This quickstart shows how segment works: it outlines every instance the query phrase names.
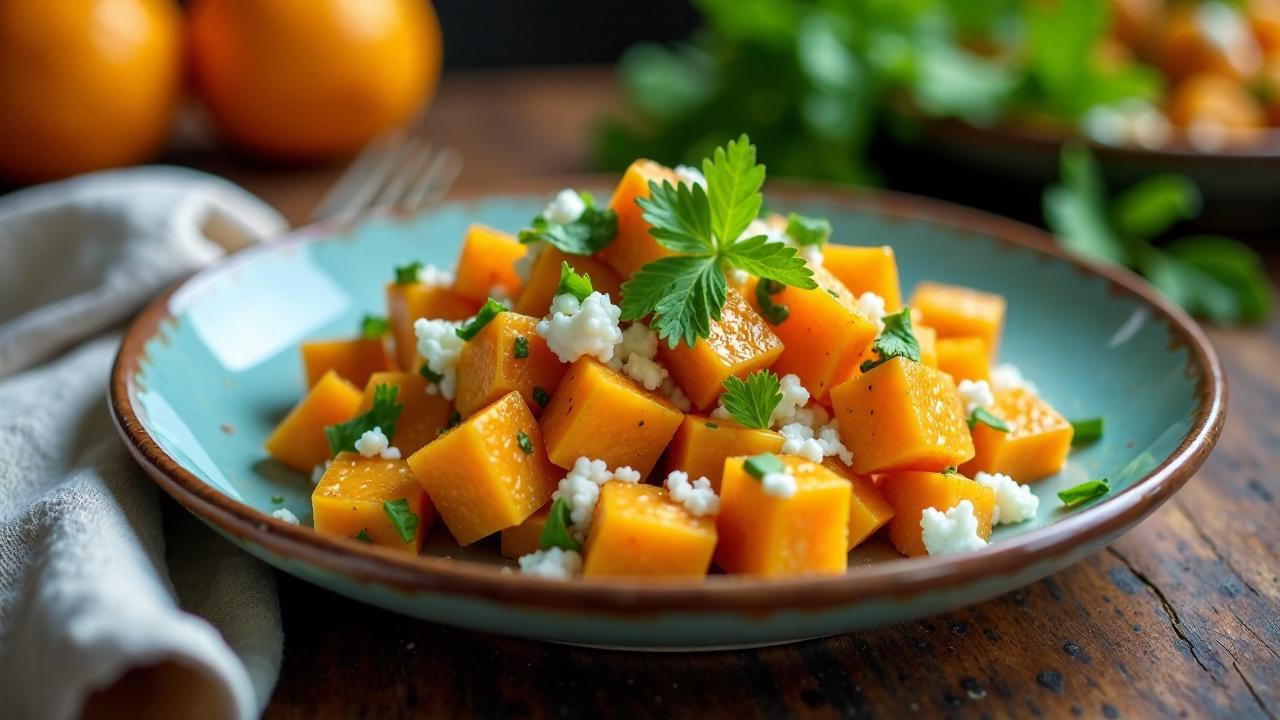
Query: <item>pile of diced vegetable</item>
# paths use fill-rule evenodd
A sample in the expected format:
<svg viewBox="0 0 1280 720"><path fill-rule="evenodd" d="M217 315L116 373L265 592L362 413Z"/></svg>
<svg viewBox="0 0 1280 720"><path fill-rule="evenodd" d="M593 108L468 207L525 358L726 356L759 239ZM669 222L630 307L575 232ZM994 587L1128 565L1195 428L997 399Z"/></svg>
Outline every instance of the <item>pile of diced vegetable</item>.
<svg viewBox="0 0 1280 720"><path fill-rule="evenodd" d="M995 524L1024 522L1037 514L1039 502L1027 484L1058 472L1073 444L1098 438L1102 421L1067 422L1012 365L996 365L1006 303L999 295L957 286L923 282L904 306L892 248L831 244L828 221L796 215L761 215L764 169L745 135L718 150L697 169L636 160L625 173L606 207L584 192L565 189L518 236L474 224L468 231L454 272L413 262L395 268L386 287L387 316L364 318L359 338L306 342L301 348L309 391L265 442L276 461L312 474L314 530L417 555L436 515L460 546L498 535L502 553L526 573L548 576L703 576L710 570L771 576L845 572L849 551L880 531L906 556L950 554L983 548ZM1059 494L1071 506L1107 491L1104 479Z"/></svg>

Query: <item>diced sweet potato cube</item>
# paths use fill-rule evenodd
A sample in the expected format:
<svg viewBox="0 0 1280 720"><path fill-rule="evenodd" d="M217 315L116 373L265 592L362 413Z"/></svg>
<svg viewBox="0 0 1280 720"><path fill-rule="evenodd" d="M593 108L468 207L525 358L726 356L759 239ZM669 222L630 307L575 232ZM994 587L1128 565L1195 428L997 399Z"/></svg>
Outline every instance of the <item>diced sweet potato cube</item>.
<svg viewBox="0 0 1280 720"><path fill-rule="evenodd" d="M720 493L721 501L717 522L719 537L715 555L715 563L726 572L773 576L813 573L836 574L844 572L847 566L847 537L852 483L826 467L792 455L778 457L796 480L797 492L786 499L765 493L762 482L748 473L744 466L747 457L726 459Z"/></svg>
<svg viewBox="0 0 1280 720"><path fill-rule="evenodd" d="M976 423L971 431L976 453L973 459L960 466L963 473L971 476L980 471L1006 474L1022 483L1033 482L1058 472L1066 462L1073 435L1073 427L1055 409L1037 395L1022 389L995 392L995 404L991 411L1009 426L1009 433L1001 432L983 423Z"/></svg>
<svg viewBox="0 0 1280 720"><path fill-rule="evenodd" d="M562 262L566 262L579 274L589 275L594 290L609 295L615 304L620 303L620 279L615 271L596 257L568 255L547 243L538 253L531 269L529 277L513 307L516 312L539 318L546 316L559 285Z"/></svg>
<svg viewBox="0 0 1280 720"><path fill-rule="evenodd" d="M372 408L376 388L380 385L387 385L398 388L397 402L403 405L403 409L396 422L391 444L402 452L402 456L407 457L438 437L439 431L445 427L453 410L451 404L438 393L430 394L426 392L427 381L417 373L403 372L385 372L372 374L365 388L363 399L355 414L360 415Z"/></svg>
<svg viewBox="0 0 1280 720"><path fill-rule="evenodd" d="M456 541L465 546L501 530L518 525L549 501L562 474L547 461L539 426L518 392L511 392L475 414L409 457L409 464Z"/></svg>
<svg viewBox="0 0 1280 720"><path fill-rule="evenodd" d="M937 344L938 368L949 374L957 383L961 380L988 380L990 376L990 353L983 338L975 336L940 338Z"/></svg>
<svg viewBox="0 0 1280 720"><path fill-rule="evenodd" d="M854 453L853 471L862 475L908 469L941 470L949 466L957 466L973 457L974 450L962 404L952 378L940 371L902 357L896 357L845 382L832 391L832 401L844 444Z"/></svg>
<svg viewBox="0 0 1280 720"><path fill-rule="evenodd" d="M314 386L326 373L332 370L358 388L363 388L372 373L394 369L382 339L361 339L315 341L303 343L300 347L309 388Z"/></svg>
<svg viewBox="0 0 1280 720"><path fill-rule="evenodd" d="M434 518L434 509L406 462L402 460L363 457L357 453L342 452L333 459L312 495L313 522L316 532L340 537L366 539L373 544L417 555ZM393 523L383 503L401 499L407 500L408 510L418 517L418 526L408 542Z"/></svg>
<svg viewBox="0 0 1280 720"><path fill-rule="evenodd" d="M786 305L789 315L782 323L769 325L783 343L784 349L771 369L779 375L796 374L815 400L825 402L833 386L856 372L861 357L878 334L874 323L862 313L850 291L824 268L814 268L814 279L820 286L809 291L783 285L778 293L770 296L772 303ZM749 298L756 309L760 309L754 288Z"/></svg>
<svg viewBox="0 0 1280 720"><path fill-rule="evenodd" d="M327 426L347 421L355 416L362 399L361 391L331 370L321 377L308 393L288 414L274 430L265 443L265 449L277 461L309 474L315 466L330 458L331 452L324 430Z"/></svg>
<svg viewBox="0 0 1280 720"><path fill-rule="evenodd" d="M714 489L719 490L725 460L730 457L755 455L764 452L778 453L784 441L781 435L771 430L748 428L732 421L695 415L686 415L669 444L664 462L665 471L681 470L689 474L690 478L706 477Z"/></svg>
<svg viewBox="0 0 1280 720"><path fill-rule="evenodd" d="M937 331L938 338L977 336L983 339L992 357L996 356L1005 317L1006 301L1001 295L958 286L926 282L918 285L910 301L910 305L921 313L921 322Z"/></svg>
<svg viewBox="0 0 1280 720"><path fill-rule="evenodd" d="M937 348L938 339L936 331L932 328L925 326L914 326L913 331L920 348L920 363L929 367L937 368L939 364L939 358Z"/></svg>
<svg viewBox="0 0 1280 720"><path fill-rule="evenodd" d="M393 282L386 285L385 291L396 361L400 369L416 373L422 361L417 351L417 340L412 324L419 318L454 320L464 320L474 315L481 304L459 294L450 288L417 283L397 284Z"/></svg>
<svg viewBox="0 0 1280 720"><path fill-rule="evenodd" d="M597 257L609 265L619 277L625 280L646 264L674 253L660 245L649 233L650 226L642 217L643 211L635 202L637 198L646 198L650 195L648 183L652 181L660 185L664 180L676 185L678 179L670 169L650 160L638 159L627 168L615 191L608 207L617 214L618 234L611 243L597 253Z"/></svg>
<svg viewBox="0 0 1280 720"><path fill-rule="evenodd" d="M495 317L463 347L458 360L455 406L463 418L513 390L519 392L535 416L543 410L534 395L546 402L546 397L534 390L539 387L547 394L554 392L567 368L548 347L545 339L535 332L538 319L512 312L502 312Z"/></svg>
<svg viewBox="0 0 1280 720"><path fill-rule="evenodd" d="M712 323L709 338L698 339L692 348L682 342L673 349L664 341L659 344L660 357L676 382L686 394L694 407L704 410L714 405L722 392L724 381L732 376L744 378L752 372L771 366L783 352L783 343L767 324L735 289L728 289L721 319Z"/></svg>
<svg viewBox="0 0 1280 720"><path fill-rule="evenodd" d="M583 357L573 364L564 376L541 417L548 457L555 464L568 470L579 456L603 460L609 468L629 466L644 476L650 472L680 424L683 414L665 398L644 389L629 378L589 357Z"/></svg>
<svg viewBox="0 0 1280 720"><path fill-rule="evenodd" d="M825 458L822 465L850 481L852 488L849 519L848 550L852 549L866 540L879 529L889 522L894 513L893 509L884 498L876 482L870 478L855 474L850 467L843 464L837 457Z"/></svg>
<svg viewBox="0 0 1280 720"><path fill-rule="evenodd" d="M508 297L515 298L521 289L521 280L514 269L514 263L527 252L527 247L519 242L513 235L479 224L472 224L467 230L455 273L454 291L481 304L495 293L495 285Z"/></svg>
<svg viewBox="0 0 1280 720"><path fill-rule="evenodd" d="M978 534L985 539L990 539L995 499L993 490L960 475L929 472L908 471L886 475L880 486L880 491L895 513L888 525L888 536L900 553L909 556L919 556L927 554L922 537L921 519L924 510L931 507L945 513L963 500L970 500L974 507L974 514L978 521Z"/></svg>
<svg viewBox="0 0 1280 720"><path fill-rule="evenodd" d="M549 502L518 525L503 529L500 534L500 551L502 556L509 559L516 559L536 551L540 548L540 539L549 515L551 505Z"/></svg>
<svg viewBox="0 0 1280 720"><path fill-rule="evenodd" d="M901 294L898 270L893 250L890 246L867 247L850 246L830 243L825 247L823 266L844 284L856 297L871 291L885 300L885 310L891 313L901 310Z"/></svg>
<svg viewBox="0 0 1280 720"><path fill-rule="evenodd" d="M707 574L717 541L716 522L713 516L696 517L668 498L665 489L651 485L625 483L613 481L602 486L595 514L584 545L583 576L652 576L701 577Z"/></svg>

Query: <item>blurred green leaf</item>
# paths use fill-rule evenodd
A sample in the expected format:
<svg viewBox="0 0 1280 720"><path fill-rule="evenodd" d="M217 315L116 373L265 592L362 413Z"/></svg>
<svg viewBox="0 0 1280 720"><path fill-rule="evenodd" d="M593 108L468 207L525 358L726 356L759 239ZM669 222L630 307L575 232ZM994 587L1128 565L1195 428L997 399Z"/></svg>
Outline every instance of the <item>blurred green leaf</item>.
<svg viewBox="0 0 1280 720"><path fill-rule="evenodd" d="M687 46L675 50L652 44L640 44L628 49L619 60L618 71L624 87L639 109L658 119L667 119L686 114L709 99L714 91L713 69L707 56L697 49Z"/></svg>
<svg viewBox="0 0 1280 720"><path fill-rule="evenodd" d="M1175 223L1196 217L1201 209L1201 197L1197 186L1188 177L1172 174L1163 174L1146 178L1117 196L1114 202L1113 215L1117 229L1121 234L1147 239L1156 237L1170 229Z"/></svg>
<svg viewBox="0 0 1280 720"><path fill-rule="evenodd" d="M1087 259L1118 264L1128 264L1130 259L1123 242L1116 234L1109 223L1102 180L1091 154L1084 148L1077 146L1065 146L1062 151L1060 160L1061 184L1050 186L1044 193L1044 212L1047 225L1059 238L1066 249Z"/></svg>
<svg viewBox="0 0 1280 720"><path fill-rule="evenodd" d="M1023 19L1026 38L1024 45L1027 66L1030 76L1042 91L1044 100L1056 111L1072 117L1080 112L1079 99L1087 88L1093 66L1092 51L1106 26L1108 9L1106 0L1027 0L1023 5Z"/></svg>
<svg viewBox="0 0 1280 720"><path fill-rule="evenodd" d="M918 42L916 46L916 74L914 79L913 98L918 108L930 115L941 117L959 117L977 124L987 124L999 118L1017 84L1018 77L1006 67L964 51L949 43L931 39Z"/></svg>
<svg viewBox="0 0 1280 720"><path fill-rule="evenodd" d="M1178 239L1163 249L1169 256L1194 272L1199 283L1206 284L1205 278L1209 278L1230 293L1231 301L1220 299L1216 291L1212 291L1213 299L1212 307L1206 308L1203 313L1217 322L1232 323L1255 323L1264 320L1269 314L1272 304L1272 291L1261 259L1250 247L1230 238L1213 235L1199 235Z"/></svg>

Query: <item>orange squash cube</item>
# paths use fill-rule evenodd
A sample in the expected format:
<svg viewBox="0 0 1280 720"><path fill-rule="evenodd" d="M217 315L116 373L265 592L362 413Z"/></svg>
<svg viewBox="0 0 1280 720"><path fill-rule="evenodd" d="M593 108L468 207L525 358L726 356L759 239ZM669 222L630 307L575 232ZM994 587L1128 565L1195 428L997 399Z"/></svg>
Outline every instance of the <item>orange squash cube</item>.
<svg viewBox="0 0 1280 720"><path fill-rule="evenodd" d="M582 572L584 577L629 576L701 577L707 574L717 542L716 522L713 516L696 517L668 498L663 487L610 481L602 487L592 523L583 548L584 559Z"/></svg>
<svg viewBox="0 0 1280 720"><path fill-rule="evenodd" d="M515 312L539 318L546 317L560 281L561 263L566 262L579 274L589 275L594 290L608 295L615 304L619 302L621 281L616 273L607 265L595 257L569 255L547 243L538 253L531 269L529 277L513 307Z"/></svg>
<svg viewBox="0 0 1280 720"><path fill-rule="evenodd" d="M649 474L681 422L683 414L665 398L644 389L629 378L589 357L583 357L570 366L543 413L541 421L548 456L553 463L563 468L571 468L578 457L603 460L609 468L629 466L645 477Z"/></svg>
<svg viewBox="0 0 1280 720"><path fill-rule="evenodd" d="M997 354L1005 316L1006 300L1000 295L959 286L928 282L918 285L910 301L910 305L921 313L921 322L937 331L938 338L977 336L983 339L992 357Z"/></svg>
<svg viewBox="0 0 1280 720"><path fill-rule="evenodd" d="M358 388L363 388L372 373L394 370L382 339L362 339L313 341L302 343L300 347L307 379L308 388L312 387L328 372L332 370Z"/></svg>
<svg viewBox="0 0 1280 720"><path fill-rule="evenodd" d="M715 563L726 572L770 576L843 573L846 569L851 483L828 468L794 456L778 456L796 480L797 492L788 499L765 494L762 482L748 473L744 466L747 458L737 457L726 460L720 493L721 503L716 522L719 538L715 554Z"/></svg>
<svg viewBox="0 0 1280 720"><path fill-rule="evenodd" d="M952 379L943 372L901 357L896 357L840 385L832 391L832 400L843 443L854 453L852 470L860 475L910 469L937 470L959 465L973 457L974 449L962 403Z"/></svg>
<svg viewBox="0 0 1280 720"><path fill-rule="evenodd" d="M926 326L917 325L912 329L920 348L920 363L929 367L937 368L939 364L939 357L937 348L938 338L935 330Z"/></svg>
<svg viewBox="0 0 1280 720"><path fill-rule="evenodd" d="M867 247L852 246L829 243L824 250L823 267L843 283L855 297L871 291L885 300L885 310L890 313L898 312L901 308L901 294L898 268L893 250L890 246Z"/></svg>
<svg viewBox="0 0 1280 720"><path fill-rule="evenodd" d="M458 358L455 403L458 412L465 417L511 391L519 392L535 416L542 412L542 407L537 401L535 394L546 403L546 397L534 390L540 388L547 394L554 392L567 368L548 347L545 339L535 332L538 319L512 312L504 312L497 315L463 346Z"/></svg>
<svg viewBox="0 0 1280 720"><path fill-rule="evenodd" d="M690 478L706 477L714 489L719 490L725 460L730 457L755 455L764 452L778 452L785 441L781 435L771 430L748 428L732 421L696 415L685 415L667 449L664 465L666 473L676 470L681 470L689 474Z"/></svg>
<svg viewBox="0 0 1280 720"><path fill-rule="evenodd" d="M546 458L541 430L518 392L511 392L475 414L409 457L408 463L456 541L465 546L501 530L518 525L549 501L561 475Z"/></svg>
<svg viewBox="0 0 1280 720"><path fill-rule="evenodd" d="M779 375L796 374L815 401L825 402L833 386L856 373L861 356L871 345L877 334L876 326L859 308L856 299L842 283L822 267L812 268L819 287L811 290L782 286L778 293L770 296L772 303L786 305L790 315L780 324L769 325L782 342L785 348L771 369ZM753 282L750 299L754 309L761 310Z"/></svg>
<svg viewBox="0 0 1280 720"><path fill-rule="evenodd" d="M848 542L848 549L851 550L863 542L887 523L894 515L893 509L884 498L877 483L869 477L859 476L835 457L824 459L822 465L844 478L850 481L852 488L849 519Z"/></svg>
<svg viewBox="0 0 1280 720"><path fill-rule="evenodd" d="M434 508L405 461L377 458L366 458L354 452L341 452L333 459L312 495L313 524L316 531L328 535L369 541L373 544L416 555L434 519ZM406 501L408 510L418 517L418 525L407 542L392 521L383 503L402 499Z"/></svg>
<svg viewBox="0 0 1280 720"><path fill-rule="evenodd" d="M732 376L744 378L754 371L771 366L783 352L783 343L736 289L727 290L721 320L712 322L709 337L697 340L692 348L682 342L672 349L666 342L659 342L659 356L672 377L685 393L694 407L703 410L713 406L723 391L723 382Z"/></svg>
<svg viewBox="0 0 1280 720"><path fill-rule="evenodd" d="M521 288L521 280L515 270L514 263L526 254L527 248L512 235L480 224L472 224L467 230L456 269L454 290L461 295L481 304L495 293L495 285L509 298L516 298Z"/></svg>
<svg viewBox="0 0 1280 720"><path fill-rule="evenodd" d="M515 559L534 552L540 549L540 539L548 518L551 505L549 502L518 525L503 529L500 534L500 552L503 558Z"/></svg>
<svg viewBox="0 0 1280 720"><path fill-rule="evenodd" d="M450 288L418 283L397 284L393 282L386 285L385 293L396 361L400 369L415 373L421 364L421 359L417 351L417 339L413 329L414 322L420 318L455 320L464 320L476 314L480 304L459 294Z"/></svg>
<svg viewBox="0 0 1280 720"><path fill-rule="evenodd" d="M961 471L971 476L978 472L1003 473L1022 483L1033 482L1058 472L1066 462L1073 436L1073 428L1067 420L1039 396L1022 389L995 392L995 405L990 411L1008 425L1009 433L1001 432L983 423L976 423L972 429L973 441L976 453L973 459L961 465Z"/></svg>
<svg viewBox="0 0 1280 720"><path fill-rule="evenodd" d="M302 400L294 407L274 430L265 442L265 448L271 457L292 468L308 473L331 456L331 451L324 431L326 427L355 418L362 399L362 392L335 372L331 371L321 377Z"/></svg>
<svg viewBox="0 0 1280 720"><path fill-rule="evenodd" d="M964 379L975 381L980 380L990 380L990 353L983 338L975 336L940 338L937 343L938 367L958 382Z"/></svg>
<svg viewBox="0 0 1280 720"><path fill-rule="evenodd" d="M450 403L439 394L426 394L427 381L417 373L401 372L384 372L373 374L366 385L362 401L355 414L360 415L372 408L376 388L380 385L387 385L398 388L397 401L404 407L395 424L395 431L390 443L406 457L437 438L441 430L446 427L453 409Z"/></svg>
<svg viewBox="0 0 1280 720"><path fill-rule="evenodd" d="M617 235L611 243L597 253L597 257L609 265L619 277L625 281L645 264L674 253L660 245L649 233L650 225L642 218L643 212L636 202L636 198L649 198L649 181L661 185L664 180L674 184L680 181L671 169L650 160L638 159L631 164L624 173L609 203L609 208L617 214Z"/></svg>
<svg viewBox="0 0 1280 720"><path fill-rule="evenodd" d="M931 507L944 513L964 500L970 500L974 507L974 514L978 521L978 534L985 539L990 538L995 501L994 491L959 474L910 471L890 474L883 479L880 490L884 498L893 509L895 514L888 524L888 535L894 546L903 554L910 557L927 555L923 541L921 521L924 510Z"/></svg>

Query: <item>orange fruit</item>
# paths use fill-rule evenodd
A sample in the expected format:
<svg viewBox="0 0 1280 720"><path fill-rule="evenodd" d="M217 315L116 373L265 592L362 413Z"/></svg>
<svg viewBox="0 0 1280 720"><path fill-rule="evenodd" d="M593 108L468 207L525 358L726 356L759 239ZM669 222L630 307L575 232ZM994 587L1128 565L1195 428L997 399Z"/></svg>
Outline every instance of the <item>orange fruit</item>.
<svg viewBox="0 0 1280 720"><path fill-rule="evenodd" d="M181 16L173 0L0 0L0 175L17 182L41 181L146 160L166 140L181 86Z"/></svg>
<svg viewBox="0 0 1280 720"><path fill-rule="evenodd" d="M1180 82L1174 89L1168 101L1167 114L1173 125L1186 129L1193 143L1205 150L1216 150L1227 144L1247 144L1259 139L1258 130L1266 125L1265 110L1248 88L1231 78L1215 73L1200 73Z"/></svg>
<svg viewBox="0 0 1280 720"><path fill-rule="evenodd" d="M409 122L434 88L438 79L442 57L440 29L434 12L427 0L196 0L190 7L190 35L195 83L222 133L236 145L268 157L285 160L312 160L352 153L382 131Z"/></svg>

